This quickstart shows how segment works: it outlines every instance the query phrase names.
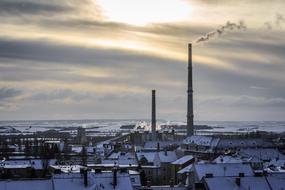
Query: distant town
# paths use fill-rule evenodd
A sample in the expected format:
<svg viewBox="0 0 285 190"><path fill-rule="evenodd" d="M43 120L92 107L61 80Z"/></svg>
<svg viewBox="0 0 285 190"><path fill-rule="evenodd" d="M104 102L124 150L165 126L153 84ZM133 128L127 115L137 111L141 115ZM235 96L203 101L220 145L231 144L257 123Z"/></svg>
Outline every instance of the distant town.
<svg viewBox="0 0 285 190"><path fill-rule="evenodd" d="M143 124L142 123L120 126L121 132L107 132L85 127L70 126L58 130L52 129L40 131L27 132L19 131L14 128L4 127L0 128L0 190L88 190L107 190L111 189L122 190L237 190L285 190L285 133L258 131L214 132L202 132L212 127L205 125L194 125L192 77L192 47L189 43L188 84L187 125L165 124L157 127L156 111L156 91L152 90L150 95L152 103L151 112L151 122Z"/></svg>

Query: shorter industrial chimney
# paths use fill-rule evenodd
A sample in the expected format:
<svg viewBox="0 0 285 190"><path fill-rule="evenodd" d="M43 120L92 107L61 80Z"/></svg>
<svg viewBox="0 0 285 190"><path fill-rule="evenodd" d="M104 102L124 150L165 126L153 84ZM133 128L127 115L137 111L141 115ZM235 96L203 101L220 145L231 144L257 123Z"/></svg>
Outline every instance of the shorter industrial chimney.
<svg viewBox="0 0 285 190"><path fill-rule="evenodd" d="M155 141L156 139L156 101L155 92L157 91L153 90L152 91L152 115L151 124L152 140Z"/></svg>

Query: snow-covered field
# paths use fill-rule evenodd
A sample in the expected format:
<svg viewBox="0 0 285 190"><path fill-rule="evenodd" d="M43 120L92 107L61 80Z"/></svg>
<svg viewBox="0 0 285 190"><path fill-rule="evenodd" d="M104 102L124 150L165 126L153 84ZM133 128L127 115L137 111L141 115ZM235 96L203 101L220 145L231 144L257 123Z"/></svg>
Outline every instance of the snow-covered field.
<svg viewBox="0 0 285 190"><path fill-rule="evenodd" d="M145 120L46 120L44 121L0 121L0 132L13 132L17 131L25 133L30 133L38 131L44 131L53 129L63 131L69 131L76 130L77 127L85 127L88 131L109 132L119 132L122 125L129 125L144 126L147 130L149 127L149 121ZM285 121L198 121L194 123L197 125L207 125L214 128L206 131L223 132L233 132L238 131L242 132L253 131L264 131L281 132L285 132ZM181 125L185 125L185 122L169 121L163 121L158 121L158 125L174 125L176 124Z"/></svg>

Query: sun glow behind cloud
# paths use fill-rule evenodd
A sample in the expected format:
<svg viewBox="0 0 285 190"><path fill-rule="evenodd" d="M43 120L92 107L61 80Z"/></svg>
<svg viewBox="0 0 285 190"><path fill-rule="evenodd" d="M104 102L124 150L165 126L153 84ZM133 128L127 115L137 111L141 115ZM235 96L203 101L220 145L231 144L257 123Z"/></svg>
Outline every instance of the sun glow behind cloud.
<svg viewBox="0 0 285 190"><path fill-rule="evenodd" d="M108 20L112 21L125 23L135 25L145 25L151 23L161 23L168 22L183 21L188 19L191 15L192 9L190 5L186 2L182 0L132 0L98 0L97 3L102 9L104 13Z"/></svg>

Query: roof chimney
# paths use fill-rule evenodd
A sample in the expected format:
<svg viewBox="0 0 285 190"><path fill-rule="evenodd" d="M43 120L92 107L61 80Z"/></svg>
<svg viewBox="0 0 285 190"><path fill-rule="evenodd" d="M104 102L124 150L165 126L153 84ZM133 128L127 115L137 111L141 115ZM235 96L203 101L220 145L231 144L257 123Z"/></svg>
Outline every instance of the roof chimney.
<svg viewBox="0 0 285 190"><path fill-rule="evenodd" d="M87 168L81 168L80 171L81 174L83 174L84 186L87 187L88 185L88 172Z"/></svg>
<svg viewBox="0 0 285 190"><path fill-rule="evenodd" d="M241 185L241 181L240 177L237 177L235 180L236 185L239 186Z"/></svg>
<svg viewBox="0 0 285 190"><path fill-rule="evenodd" d="M192 44L188 44L188 88L187 93L188 97L187 112L187 136L192 136L194 132L193 117L194 117L193 112L193 96L192 79Z"/></svg>
<svg viewBox="0 0 285 190"><path fill-rule="evenodd" d="M168 154L167 149L164 149L164 153L166 157Z"/></svg>
<svg viewBox="0 0 285 190"><path fill-rule="evenodd" d="M116 165L113 169L113 184L112 182L113 185L114 190L115 189L117 185L117 168Z"/></svg>
<svg viewBox="0 0 285 190"><path fill-rule="evenodd" d="M156 139L156 101L155 94L155 90L152 90L152 119L151 124L152 136L152 140L155 141Z"/></svg>
<svg viewBox="0 0 285 190"><path fill-rule="evenodd" d="M170 180L170 187L173 188L174 186L174 181L172 177Z"/></svg>

